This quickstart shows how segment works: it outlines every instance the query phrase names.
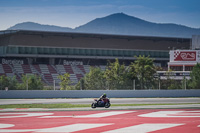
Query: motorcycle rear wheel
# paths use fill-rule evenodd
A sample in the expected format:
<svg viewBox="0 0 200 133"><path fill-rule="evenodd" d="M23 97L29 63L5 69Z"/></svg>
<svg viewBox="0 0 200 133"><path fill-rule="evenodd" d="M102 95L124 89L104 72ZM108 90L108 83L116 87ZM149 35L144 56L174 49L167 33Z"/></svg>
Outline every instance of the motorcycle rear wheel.
<svg viewBox="0 0 200 133"><path fill-rule="evenodd" d="M96 107L95 103L92 103L91 106L91 108L96 108Z"/></svg>

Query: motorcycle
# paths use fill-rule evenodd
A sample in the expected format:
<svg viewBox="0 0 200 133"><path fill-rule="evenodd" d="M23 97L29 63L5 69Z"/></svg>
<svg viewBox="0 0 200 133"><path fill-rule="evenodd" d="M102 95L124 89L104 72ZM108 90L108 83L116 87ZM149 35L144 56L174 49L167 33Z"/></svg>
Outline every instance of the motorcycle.
<svg viewBox="0 0 200 133"><path fill-rule="evenodd" d="M91 104L91 108L102 107L109 108L111 106L110 101L110 99L108 98L104 99L103 101L99 101L96 99L93 100L95 101Z"/></svg>

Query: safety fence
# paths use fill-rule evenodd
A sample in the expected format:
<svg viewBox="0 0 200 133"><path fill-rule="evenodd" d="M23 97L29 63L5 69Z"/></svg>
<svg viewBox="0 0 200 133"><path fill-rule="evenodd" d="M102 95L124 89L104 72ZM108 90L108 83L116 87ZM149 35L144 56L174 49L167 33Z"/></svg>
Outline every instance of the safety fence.
<svg viewBox="0 0 200 133"><path fill-rule="evenodd" d="M62 90L58 91L48 90L28 90L30 91L24 90L11 90L5 91L0 90L0 98L93 98L98 97L104 93L106 93L108 97L113 98L147 98L166 97L200 97L200 90Z"/></svg>

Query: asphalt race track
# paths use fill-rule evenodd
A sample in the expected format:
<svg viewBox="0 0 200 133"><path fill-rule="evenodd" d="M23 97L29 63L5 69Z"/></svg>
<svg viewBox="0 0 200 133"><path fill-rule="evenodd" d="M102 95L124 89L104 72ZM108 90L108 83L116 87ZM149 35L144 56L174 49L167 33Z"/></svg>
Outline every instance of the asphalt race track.
<svg viewBox="0 0 200 133"><path fill-rule="evenodd" d="M13 133L17 132L24 133L41 133L39 132L46 133L50 132L57 133L145 133L149 132L156 133L192 133L200 133L200 109L146 109L140 110L104 110L82 111L51 111L43 112L45 111L37 112L0 112L0 132L7 133Z"/></svg>
<svg viewBox="0 0 200 133"><path fill-rule="evenodd" d="M112 106L108 109L104 108L100 108L92 109L91 107L79 108L50 108L52 109L44 108L14 108L0 109L0 132L7 133L46 133L50 132L55 133L134 133L146 133L150 132L155 133L175 133L179 132L184 133L200 133L200 103L200 98L128 98L116 99L111 99L111 104L156 104L177 103L177 105L159 105L135 106ZM0 99L0 104L27 104L42 103L44 104L55 103L88 104L92 103L93 99L88 99ZM178 105L180 103L189 103L191 104Z"/></svg>

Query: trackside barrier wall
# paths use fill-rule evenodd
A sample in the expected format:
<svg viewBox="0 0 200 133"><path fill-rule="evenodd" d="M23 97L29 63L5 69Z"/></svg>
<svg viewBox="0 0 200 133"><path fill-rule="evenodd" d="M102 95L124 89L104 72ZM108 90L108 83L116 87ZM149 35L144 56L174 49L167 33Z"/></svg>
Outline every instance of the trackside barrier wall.
<svg viewBox="0 0 200 133"><path fill-rule="evenodd" d="M6 91L4 90L0 90L0 98L97 98L104 93L106 93L108 97L113 98L146 98L165 97L200 97L200 90L58 90L60 91L56 90L55 91L51 90L11 90Z"/></svg>

